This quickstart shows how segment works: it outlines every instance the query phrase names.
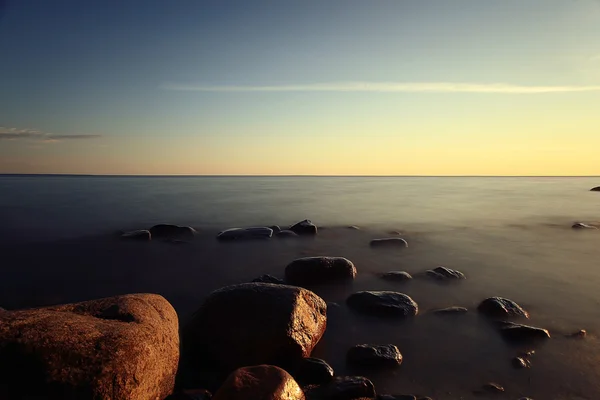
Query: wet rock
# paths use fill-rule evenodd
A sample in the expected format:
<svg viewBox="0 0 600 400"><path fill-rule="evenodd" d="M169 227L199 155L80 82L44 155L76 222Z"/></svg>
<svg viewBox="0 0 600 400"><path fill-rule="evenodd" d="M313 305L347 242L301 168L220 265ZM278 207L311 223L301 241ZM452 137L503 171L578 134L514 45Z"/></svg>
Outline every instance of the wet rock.
<svg viewBox="0 0 600 400"><path fill-rule="evenodd" d="M589 190L591 191L600 191L600 186L596 187L593 188Z"/></svg>
<svg viewBox="0 0 600 400"><path fill-rule="evenodd" d="M412 276L408 273L404 271L391 271L382 275L381 278L390 281L398 281L396 282L411 280Z"/></svg>
<svg viewBox="0 0 600 400"><path fill-rule="evenodd" d="M569 334L570 335L566 335L571 338L582 339L586 337L587 335L587 331L583 329L579 330L579 331Z"/></svg>
<svg viewBox="0 0 600 400"><path fill-rule="evenodd" d="M251 399L272 400L305 400L304 393L292 376L284 370L275 366L267 365L259 365L257 366L245 367L235 370L227 379L214 395L213 400L247 400Z"/></svg>
<svg viewBox="0 0 600 400"><path fill-rule="evenodd" d="M481 388L486 392L491 393L502 393L505 391L504 387L496 383L491 382L486 384Z"/></svg>
<svg viewBox="0 0 600 400"><path fill-rule="evenodd" d="M531 362L529 359L521 357L516 357L512 359L512 364L514 368L519 369L527 369L531 367Z"/></svg>
<svg viewBox="0 0 600 400"><path fill-rule="evenodd" d="M223 241L241 240L258 239L267 239L271 237L274 231L270 228L264 227L252 227L250 228L233 228L225 230L221 232L217 235L217 239Z"/></svg>
<svg viewBox="0 0 600 400"><path fill-rule="evenodd" d="M150 241L152 237L151 232L148 230L134 230L136 231L131 231L123 233L121 236L121 238L129 240L144 241Z"/></svg>
<svg viewBox="0 0 600 400"><path fill-rule="evenodd" d="M298 364L294 366L292 374L296 380L296 381L304 385L311 384L324 384L332 381L334 374L333 368L325 361L321 359L309 357L301 360Z"/></svg>
<svg viewBox="0 0 600 400"><path fill-rule="evenodd" d="M406 317L418 315L418 306L416 302L406 294L390 291L362 291L350 295L347 299L347 305L357 311L370 314Z"/></svg>
<svg viewBox="0 0 600 400"><path fill-rule="evenodd" d="M362 344L352 347L347 354L347 360L349 364L364 366L368 366L377 367L381 366L392 367L400 365L402 362L402 356L399 350L396 346L391 344L383 345L376 345Z"/></svg>
<svg viewBox="0 0 600 400"><path fill-rule="evenodd" d="M496 318L515 317L520 317L529 318L528 312L526 311L514 301L500 297L492 297L484 300L478 307L479 312L487 316Z"/></svg>
<svg viewBox="0 0 600 400"><path fill-rule="evenodd" d="M383 238L375 239L371 240L370 245L370 246L375 247L400 247L404 248L408 247L408 244L406 240L402 238L396 237L393 237L389 238Z"/></svg>
<svg viewBox="0 0 600 400"><path fill-rule="evenodd" d="M149 230L153 239L168 239L189 240L193 239L196 233L196 230L190 227L173 225L167 224L158 224L149 229Z"/></svg>
<svg viewBox="0 0 600 400"><path fill-rule="evenodd" d="M280 226L276 225L272 225L274 226L271 226L268 228L272 229L274 234L280 232L281 230Z"/></svg>
<svg viewBox="0 0 600 400"><path fill-rule="evenodd" d="M193 389L191 390L183 390L175 393L166 398L165 400L209 400L213 397L209 391L202 389Z"/></svg>
<svg viewBox="0 0 600 400"><path fill-rule="evenodd" d="M276 237L281 238L285 238L298 237L300 236L296 233L290 230L281 230L283 231L279 231L276 235Z"/></svg>
<svg viewBox="0 0 600 400"><path fill-rule="evenodd" d="M573 224L572 227L574 229L599 229L596 226L584 223L576 222L578 223Z"/></svg>
<svg viewBox="0 0 600 400"><path fill-rule="evenodd" d="M436 314L441 315L457 315L464 314L468 312L468 309L463 307L453 306L441 309L440 309L432 311Z"/></svg>
<svg viewBox="0 0 600 400"><path fill-rule="evenodd" d="M522 342L542 340L550 338L549 332L545 329L521 324L517 324L510 322L503 321L499 323L500 332L507 341Z"/></svg>
<svg viewBox="0 0 600 400"><path fill-rule="evenodd" d="M133 399L148 400L163 399L172 393L179 360L179 339L177 314L173 308L162 296L151 294L132 294L84 302L41 308L0 313L0 386L7 398L82 399Z"/></svg>
<svg viewBox="0 0 600 400"><path fill-rule="evenodd" d="M259 283L283 284L286 284L283 280L268 274L266 274L252 280L252 282Z"/></svg>
<svg viewBox="0 0 600 400"><path fill-rule="evenodd" d="M285 270L285 276L286 282L296 285L301 285L321 283L335 281L352 280L356 275L356 269L353 263L348 259L341 257L327 257L322 256L318 257L308 257L297 259L288 264Z"/></svg>
<svg viewBox="0 0 600 400"><path fill-rule="evenodd" d="M230 372L237 368L251 365L272 364L284 367L310 355L313 349L325 331L327 307L324 301L311 291L298 287L265 283L245 283L226 287L212 292L182 332L182 350L186 355L190 366L202 366L202 358L196 355L215 360L216 367L225 372Z"/></svg>
<svg viewBox="0 0 600 400"><path fill-rule="evenodd" d="M435 268L436 269L426 271L426 275L431 278L438 280L455 280L466 279L465 275L462 272L444 267L440 266Z"/></svg>
<svg viewBox="0 0 600 400"><path fill-rule="evenodd" d="M313 224L310 220L304 220L295 224L288 228L290 230L294 232L299 235L316 235L318 230L317 226Z"/></svg>
<svg viewBox="0 0 600 400"><path fill-rule="evenodd" d="M343 400L366 399L373 399L376 395L374 385L369 379L359 376L344 376L340 377L336 377L329 384L313 388L305 392L308 399L331 400Z"/></svg>

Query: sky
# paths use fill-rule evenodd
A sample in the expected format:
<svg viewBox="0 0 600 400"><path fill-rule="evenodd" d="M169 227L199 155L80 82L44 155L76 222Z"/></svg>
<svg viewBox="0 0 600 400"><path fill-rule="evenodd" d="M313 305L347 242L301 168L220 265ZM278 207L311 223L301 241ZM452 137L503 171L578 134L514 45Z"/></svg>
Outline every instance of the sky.
<svg viewBox="0 0 600 400"><path fill-rule="evenodd" d="M600 0L430 0L426 1L376 0L281 1L205 0L0 0L0 173L274 175L600 175L597 153L600 148Z"/></svg>

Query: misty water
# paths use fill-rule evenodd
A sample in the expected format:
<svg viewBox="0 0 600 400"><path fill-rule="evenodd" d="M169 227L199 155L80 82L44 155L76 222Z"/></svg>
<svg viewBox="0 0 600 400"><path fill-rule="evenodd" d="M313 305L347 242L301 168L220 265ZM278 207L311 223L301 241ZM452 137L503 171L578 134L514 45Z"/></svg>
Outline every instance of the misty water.
<svg viewBox="0 0 600 400"><path fill-rule="evenodd" d="M155 292L164 295L178 311L182 325L210 292L224 285L248 281L264 272L282 277L285 266L296 257L321 255L342 256L354 261L359 273L351 285L324 285L311 288L325 300L341 305L329 309L327 331L313 355L328 360L338 374L362 374L373 380L379 393L416 393L439 399L478 398L472 392L490 380L503 385L507 392L494 398L516 399L524 395L537 399L600 399L600 343L597 336L600 331L600 230L572 230L573 221L593 222L600 219L600 193L588 191L600 183L600 178L360 177L120 177L0 176L0 231L3 278L0 283L0 306L10 309L76 301L131 292ZM507 344L489 322L475 311L480 301L493 295L514 299L532 314L528 324L548 329L553 338L536 348L531 369L515 370L510 361L522 348ZM345 305L346 296L358 290L396 290L410 295L419 305L419 316L403 322L354 314ZM272 240L221 244L214 237L221 229L244 226L289 225L307 217L323 228L314 240ZM392 370L350 369L345 362L346 349L358 343L396 343L405 358L400 368ZM162 243L125 243L112 238L113 231L151 227L159 222L194 226L200 233L191 244L178 245ZM441 265L464 272L468 280L445 285L418 279L405 283L385 282L377 274L398 269L414 274ZM410 243L407 249L370 248L369 240L386 236L395 229ZM469 308L467 315L443 317L429 313L433 309L455 305ZM564 336L583 328L589 332L584 340L575 340ZM347 229L349 225L360 226L360 230Z"/></svg>

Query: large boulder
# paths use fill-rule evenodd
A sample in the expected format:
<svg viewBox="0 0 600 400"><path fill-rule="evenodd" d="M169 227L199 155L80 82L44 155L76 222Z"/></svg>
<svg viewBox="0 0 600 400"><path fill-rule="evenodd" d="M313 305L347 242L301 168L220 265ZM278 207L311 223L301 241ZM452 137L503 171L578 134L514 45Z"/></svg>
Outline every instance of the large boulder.
<svg viewBox="0 0 600 400"><path fill-rule="evenodd" d="M500 297L493 297L483 300L478 307L478 311L483 314L490 317L496 318L519 317L529 318L529 314L522 307L512 300Z"/></svg>
<svg viewBox="0 0 600 400"><path fill-rule="evenodd" d="M248 400L252 399L261 400L305 400L304 393L291 375L284 370L275 366L269 365L260 365L240 368L231 373L227 379L215 394L212 400Z"/></svg>
<svg viewBox="0 0 600 400"><path fill-rule="evenodd" d="M180 226L169 224L158 224L149 229L151 234L152 238L156 239L167 240L192 240L196 234L196 230L190 227L186 226Z"/></svg>
<svg viewBox="0 0 600 400"><path fill-rule="evenodd" d="M394 344L380 345L361 344L353 347L347 352L347 359L348 363L361 366L386 367L392 367L400 365L402 362L402 356L398 348Z"/></svg>
<svg viewBox="0 0 600 400"><path fill-rule="evenodd" d="M201 367L203 358L212 360L221 371L228 373L238 368L251 365L270 364L286 367L304 357L309 357L313 349L325 331L327 307L325 302L311 291L298 287L266 283L245 283L226 287L212 292L182 332L182 347L185 354L190 356L188 365Z"/></svg>
<svg viewBox="0 0 600 400"><path fill-rule="evenodd" d="M313 224L310 220L303 220L289 227L288 230L292 231L299 235L316 235L318 230L317 226Z"/></svg>
<svg viewBox="0 0 600 400"><path fill-rule="evenodd" d="M357 311L369 314L384 315L406 317L418 315L418 306L416 302L406 294L390 291L362 291L350 295L347 299L347 303L349 307Z"/></svg>
<svg viewBox="0 0 600 400"><path fill-rule="evenodd" d="M152 294L132 294L79 303L10 312L0 313L0 385L7 399L21 398L68 399L110 399L153 400L166 398L173 391L179 358L179 339L177 314L171 305L161 296Z"/></svg>
<svg viewBox="0 0 600 400"><path fill-rule="evenodd" d="M251 227L249 228L232 228L221 232L217 235L217 239L223 241L241 240L244 239L266 239L270 238L273 234L273 229L266 227Z"/></svg>
<svg viewBox="0 0 600 400"><path fill-rule="evenodd" d="M353 263L348 259L341 257L328 257L321 256L317 257L308 257L297 259L286 266L285 273L286 282L296 285L314 284L339 280L351 280L355 278L357 272Z"/></svg>

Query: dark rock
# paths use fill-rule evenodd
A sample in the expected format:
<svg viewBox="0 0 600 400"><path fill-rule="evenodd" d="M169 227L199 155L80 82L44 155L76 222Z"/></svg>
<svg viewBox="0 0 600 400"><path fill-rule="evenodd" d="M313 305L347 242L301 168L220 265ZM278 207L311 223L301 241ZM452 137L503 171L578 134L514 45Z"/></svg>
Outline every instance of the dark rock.
<svg viewBox="0 0 600 400"><path fill-rule="evenodd" d="M529 318L529 314L523 308L513 301L502 297L492 297L484 300L478 307L478 311L487 316L496 318L515 317L522 317Z"/></svg>
<svg viewBox="0 0 600 400"><path fill-rule="evenodd" d="M440 266L435 268L436 269L426 271L426 275L433 278L437 280L455 280L466 279L465 275L462 272L444 267Z"/></svg>
<svg viewBox="0 0 600 400"><path fill-rule="evenodd" d="M173 391L179 358L178 318L174 309L162 296L151 294L132 294L78 303L41 308L0 313L0 386L7 398L82 399L129 399L152 400L165 398Z"/></svg>
<svg viewBox="0 0 600 400"><path fill-rule="evenodd" d="M305 393L308 399L339 400L370 399L374 398L376 395L373 383L367 378L359 376L344 376L340 377L336 377L329 384L313 388Z"/></svg>
<svg viewBox="0 0 600 400"><path fill-rule="evenodd" d="M276 233L276 237L281 238L285 238L298 237L300 236L296 233L290 230L283 230Z"/></svg>
<svg viewBox="0 0 600 400"><path fill-rule="evenodd" d="M503 393L505 390L502 386L496 383L491 382L486 384L482 387L485 392L492 393Z"/></svg>
<svg viewBox="0 0 600 400"><path fill-rule="evenodd" d="M517 369L527 369L531 367L531 362L529 359L521 357L516 357L512 359L512 365Z"/></svg>
<svg viewBox="0 0 600 400"><path fill-rule="evenodd" d="M330 365L325 361L321 359L308 357L301 360L298 364L294 366L292 374L296 380L298 382L304 385L311 384L324 384L329 382L333 379L334 371Z"/></svg>
<svg viewBox="0 0 600 400"><path fill-rule="evenodd" d="M196 233L196 230L190 227L184 227L175 225L165 224L158 224L149 229L149 230L153 239L170 239L189 240L193 239Z"/></svg>
<svg viewBox="0 0 600 400"><path fill-rule="evenodd" d="M348 229L355 230L360 230L360 227L352 225L353 226L348 226Z"/></svg>
<svg viewBox="0 0 600 400"><path fill-rule="evenodd" d="M290 230L298 234L299 235L316 235L318 230L317 226L313 224L310 220L304 220L295 224L288 228Z"/></svg>
<svg viewBox="0 0 600 400"><path fill-rule="evenodd" d="M593 188L589 190L591 191L600 191L600 186L596 187Z"/></svg>
<svg viewBox="0 0 600 400"><path fill-rule="evenodd" d="M371 240L370 245L373 247L400 247L404 248L408 247L408 244L406 240L402 238L394 237L390 237L392 238L383 238L375 239Z"/></svg>
<svg viewBox="0 0 600 400"><path fill-rule="evenodd" d="M261 400L304 400L305 398L303 391L290 374L284 370L278 367L269 365L259 365L257 366L245 367L235 370L227 379L214 395L213 400L248 400L252 399Z"/></svg>
<svg viewBox="0 0 600 400"><path fill-rule="evenodd" d="M464 314L468 312L468 309L463 307L453 306L454 307L450 307L436 310L432 311L436 314L441 315L455 315Z"/></svg>
<svg viewBox="0 0 600 400"><path fill-rule="evenodd" d="M249 239L267 239L271 237L274 231L270 228L264 227L252 227L250 228L233 228L225 230L221 232L217 235L217 239L223 241L227 241Z"/></svg>
<svg viewBox="0 0 600 400"><path fill-rule="evenodd" d="M352 347L347 354L347 362L354 365L369 366L386 366L391 367L400 365L402 362L402 356L399 350L396 346L391 344L383 345L376 345L363 344Z"/></svg>
<svg viewBox="0 0 600 400"><path fill-rule="evenodd" d="M121 235L121 238L129 240L144 241L150 241L152 237L151 232L148 230L136 230L134 231L126 232Z"/></svg>
<svg viewBox="0 0 600 400"><path fill-rule="evenodd" d="M269 228L273 230L273 233L277 233L281 231L281 230L280 226L276 225L271 226Z"/></svg>
<svg viewBox="0 0 600 400"><path fill-rule="evenodd" d="M503 321L499 323L500 331L504 338L509 341L520 342L543 340L550 338L549 332L545 329L521 324L517 324L510 322Z"/></svg>
<svg viewBox="0 0 600 400"><path fill-rule="evenodd" d="M583 329L573 333L566 335L571 338L583 339L584 338L587 336L587 331Z"/></svg>
<svg viewBox="0 0 600 400"><path fill-rule="evenodd" d="M325 331L327 307L324 301L311 291L298 287L265 283L246 283L225 287L212 292L182 332L182 349L189 361L188 365L201 367L203 360L195 355L200 354L209 359L214 359L220 369L225 372L230 372L239 367L263 364L272 364L284 367L305 357L309 357L313 349Z"/></svg>
<svg viewBox="0 0 600 400"><path fill-rule="evenodd" d="M572 227L574 229L598 229L598 227L589 224L583 223L578 222L578 223L573 224Z"/></svg>
<svg viewBox="0 0 600 400"><path fill-rule="evenodd" d="M352 280L356 275L356 269L353 263L348 259L341 257L321 257L309 257L297 259L288 264L285 270L285 278L287 283L298 285L321 283L345 280Z"/></svg>
<svg viewBox="0 0 600 400"><path fill-rule="evenodd" d="M412 276L408 273L404 271L391 271L382 275L381 278L390 281L404 281L411 280Z"/></svg>
<svg viewBox="0 0 600 400"><path fill-rule="evenodd" d="M174 393L164 400L209 400L213 397L209 391L202 389L193 389L191 390L184 390Z"/></svg>
<svg viewBox="0 0 600 400"><path fill-rule="evenodd" d="M266 274L252 280L252 282L259 283L283 284L286 284L283 280L268 274Z"/></svg>
<svg viewBox="0 0 600 400"><path fill-rule="evenodd" d="M413 299L406 295L398 292L388 291L363 291L352 294L348 297L347 302L348 306L355 310L365 313L371 314L397 316L401 316L405 317L418 315L418 305Z"/></svg>

